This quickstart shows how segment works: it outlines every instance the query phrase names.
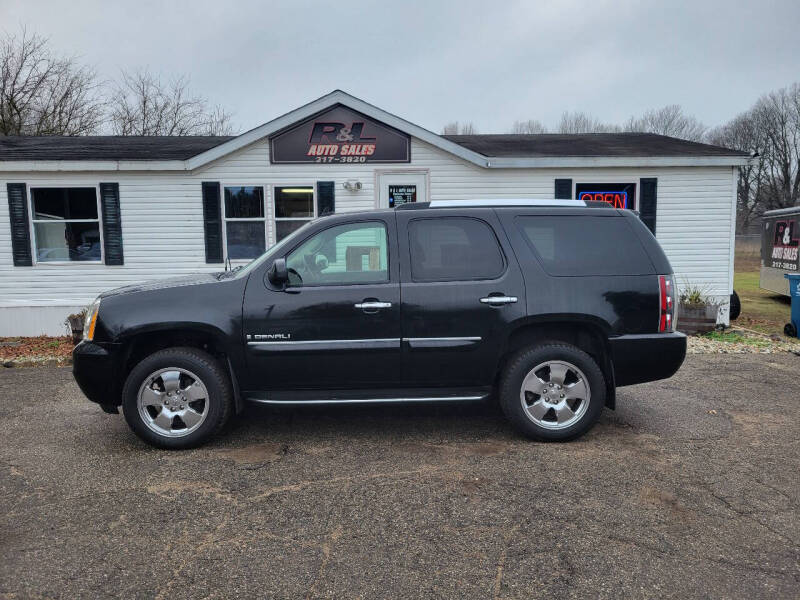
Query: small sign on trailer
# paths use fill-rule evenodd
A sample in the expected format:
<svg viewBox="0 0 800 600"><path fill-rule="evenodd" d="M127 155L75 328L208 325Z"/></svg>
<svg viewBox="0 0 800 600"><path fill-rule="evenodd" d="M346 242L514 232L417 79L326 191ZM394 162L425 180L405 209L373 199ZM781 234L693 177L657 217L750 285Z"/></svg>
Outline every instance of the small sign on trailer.
<svg viewBox="0 0 800 600"><path fill-rule="evenodd" d="M763 224L761 244L760 288L789 296L788 282L783 275L800 272L800 207L765 212L763 216Z"/></svg>

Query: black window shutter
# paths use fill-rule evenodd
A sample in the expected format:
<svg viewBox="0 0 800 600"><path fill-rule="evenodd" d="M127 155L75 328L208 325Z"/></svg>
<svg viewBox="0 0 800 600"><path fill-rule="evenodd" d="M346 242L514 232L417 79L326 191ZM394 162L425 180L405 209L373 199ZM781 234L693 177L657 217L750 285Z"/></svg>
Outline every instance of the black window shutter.
<svg viewBox="0 0 800 600"><path fill-rule="evenodd" d="M335 212L335 182L331 181L317 181L317 216L322 216L326 214L331 214Z"/></svg>
<svg viewBox="0 0 800 600"><path fill-rule="evenodd" d="M120 206L119 189L118 183L99 183L100 190L105 260L105 265L123 265L124 261Z"/></svg>
<svg viewBox="0 0 800 600"><path fill-rule="evenodd" d="M572 199L572 179L555 179L555 199Z"/></svg>
<svg viewBox="0 0 800 600"><path fill-rule="evenodd" d="M26 188L25 183L7 183L10 223L13 261L14 266L32 266L32 259L30 233L28 217L28 206Z"/></svg>
<svg viewBox="0 0 800 600"><path fill-rule="evenodd" d="M203 207L205 240L206 263L223 263L222 230L220 194L220 184L217 182L202 182Z"/></svg>
<svg viewBox="0 0 800 600"><path fill-rule="evenodd" d="M656 231L657 195L657 178L640 178L640 191L639 208L640 218L655 236Z"/></svg>

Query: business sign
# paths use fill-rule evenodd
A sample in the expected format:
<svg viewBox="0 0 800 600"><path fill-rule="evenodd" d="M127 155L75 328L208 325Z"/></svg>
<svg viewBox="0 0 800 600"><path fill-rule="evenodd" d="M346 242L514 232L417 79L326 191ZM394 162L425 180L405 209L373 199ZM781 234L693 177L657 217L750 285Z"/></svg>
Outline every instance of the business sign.
<svg viewBox="0 0 800 600"><path fill-rule="evenodd" d="M270 161L274 164L318 163L324 164L375 163L410 163L410 136L339 104L302 122L294 125L270 138Z"/></svg>
<svg viewBox="0 0 800 600"><path fill-rule="evenodd" d="M762 250L762 257L766 266L787 271L798 271L798 249L800 245L800 223L797 218L778 217L774 220L769 220L765 223L766 231L764 238L766 245Z"/></svg>
<svg viewBox="0 0 800 600"><path fill-rule="evenodd" d="M616 208L625 209L634 209L636 184L632 183L601 183L596 184L576 184L576 195L577 199L585 201L594 201L605 202Z"/></svg>
<svg viewBox="0 0 800 600"><path fill-rule="evenodd" d="M416 202L417 190L417 186L412 184L410 185L388 185L389 207L392 208L408 203Z"/></svg>

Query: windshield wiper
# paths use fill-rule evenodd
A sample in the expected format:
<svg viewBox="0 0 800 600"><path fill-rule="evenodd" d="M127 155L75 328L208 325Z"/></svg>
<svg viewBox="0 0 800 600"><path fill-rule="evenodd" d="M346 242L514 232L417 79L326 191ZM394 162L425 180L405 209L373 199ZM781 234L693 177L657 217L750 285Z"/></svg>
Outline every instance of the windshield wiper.
<svg viewBox="0 0 800 600"><path fill-rule="evenodd" d="M244 267L244 265L239 265L232 269L216 273L215 275L218 280L227 279L232 277Z"/></svg>

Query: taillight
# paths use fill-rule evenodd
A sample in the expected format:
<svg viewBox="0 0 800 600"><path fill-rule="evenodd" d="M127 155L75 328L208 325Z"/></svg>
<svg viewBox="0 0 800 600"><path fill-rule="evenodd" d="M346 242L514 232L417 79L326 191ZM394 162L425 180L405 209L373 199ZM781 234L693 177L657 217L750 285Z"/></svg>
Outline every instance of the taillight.
<svg viewBox="0 0 800 600"><path fill-rule="evenodd" d="M675 329L675 300L673 280L671 276L659 275L660 302L659 332L673 332Z"/></svg>

